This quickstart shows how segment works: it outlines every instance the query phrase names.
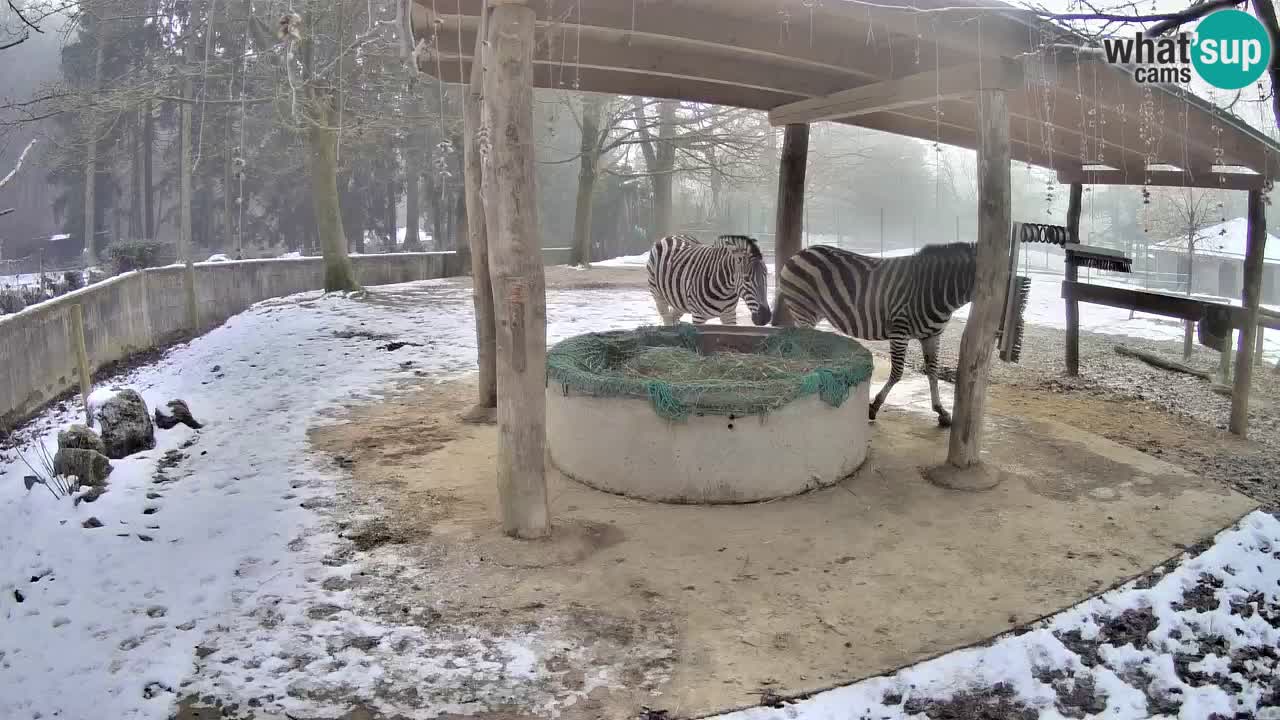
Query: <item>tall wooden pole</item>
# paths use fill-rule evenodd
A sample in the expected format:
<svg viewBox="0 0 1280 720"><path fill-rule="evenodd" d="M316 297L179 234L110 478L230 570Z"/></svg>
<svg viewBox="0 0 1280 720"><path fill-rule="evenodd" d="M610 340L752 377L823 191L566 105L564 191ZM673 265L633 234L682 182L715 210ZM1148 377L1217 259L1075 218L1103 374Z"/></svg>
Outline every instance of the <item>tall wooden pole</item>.
<svg viewBox="0 0 1280 720"><path fill-rule="evenodd" d="M532 118L535 11L520 0L492 0L481 110L491 143L482 174L496 323L497 375L499 438L497 460L498 493L504 532L517 538L541 538L551 533L544 464L545 440L546 318L544 273L536 213L534 138Z"/></svg>
<svg viewBox="0 0 1280 720"><path fill-rule="evenodd" d="M1079 303L1074 299L1066 300L1066 335L1065 362L1067 375L1073 377L1079 375ZM1082 203L1083 187L1081 183L1071 183L1067 213L1068 244L1078 244ZM1068 261L1065 265L1065 280L1071 282L1078 281L1078 266Z"/></svg>
<svg viewBox="0 0 1280 720"><path fill-rule="evenodd" d="M1248 235L1244 268L1244 279L1242 293L1242 303L1245 314L1245 321L1240 333L1232 396L1232 404L1229 429L1232 433L1246 438L1248 433L1248 413L1258 319L1262 285L1262 276L1265 245L1267 237L1264 199L1260 191L1255 190L1248 193Z"/></svg>
<svg viewBox="0 0 1280 720"><path fill-rule="evenodd" d="M473 286L473 301L476 327L477 355L479 370L477 405L464 417L472 422L491 421L497 404L494 297L491 278L484 203L481 195L482 161L479 145L481 98L483 93L486 20L482 17L481 31L477 34L470 79L464 103L464 193L466 209L466 229Z"/></svg>
<svg viewBox="0 0 1280 720"><path fill-rule="evenodd" d="M804 189L806 181L809 138L809 124L787 124L785 128L780 162L775 229L775 273L780 272L787 261L800 250L804 224ZM774 323L779 326L790 325L794 322L791 313L774 308L776 313Z"/></svg>
<svg viewBox="0 0 1280 720"><path fill-rule="evenodd" d="M1003 294L1008 283L1009 263L1008 252L1011 229L1010 134L1007 92L1000 89L983 89L978 92L978 135L977 139L979 224L978 229L976 282L971 311L962 337L955 389L954 420L950 433L948 464L959 469L966 469L979 464L988 372L996 334L1003 308Z"/></svg>

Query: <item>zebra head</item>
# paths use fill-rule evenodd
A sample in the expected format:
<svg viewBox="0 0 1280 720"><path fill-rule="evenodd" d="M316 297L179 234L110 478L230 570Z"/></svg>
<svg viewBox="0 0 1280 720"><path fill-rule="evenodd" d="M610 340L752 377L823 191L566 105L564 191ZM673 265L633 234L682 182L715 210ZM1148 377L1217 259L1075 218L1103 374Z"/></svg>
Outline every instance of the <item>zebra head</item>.
<svg viewBox="0 0 1280 720"><path fill-rule="evenodd" d="M769 325L772 315L768 298L767 282L768 272L756 240L750 237L741 235L721 235L716 242L717 246L730 248L740 255L741 265L741 274L739 288L739 296L746 304L751 313L753 324L760 326Z"/></svg>

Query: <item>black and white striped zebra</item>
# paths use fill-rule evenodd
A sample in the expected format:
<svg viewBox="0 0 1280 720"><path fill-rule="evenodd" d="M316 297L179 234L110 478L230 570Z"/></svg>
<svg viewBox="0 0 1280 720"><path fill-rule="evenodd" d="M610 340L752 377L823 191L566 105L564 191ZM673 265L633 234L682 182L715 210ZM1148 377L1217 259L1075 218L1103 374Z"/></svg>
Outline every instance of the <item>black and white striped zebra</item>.
<svg viewBox="0 0 1280 720"><path fill-rule="evenodd" d="M783 313L784 305L798 325L811 327L825 318L839 332L861 340L890 340L892 366L890 376L871 404L868 416L873 420L892 387L901 379L908 341L919 340L923 352L933 408L941 426L950 426L951 415L941 404L937 382L937 355L940 337L954 311L972 300L976 275L975 245L964 243L925 246L913 255L881 259L827 246L810 246L790 258L779 272L775 319Z"/></svg>
<svg viewBox="0 0 1280 720"><path fill-rule="evenodd" d="M665 325L672 325L686 314L691 314L696 325L718 316L725 325L735 325L738 299L745 301L755 325L768 325L772 316L768 299L767 270L757 243L753 238L740 235L722 235L710 246L688 235L672 235L658 240L651 249L646 267L649 289Z"/></svg>

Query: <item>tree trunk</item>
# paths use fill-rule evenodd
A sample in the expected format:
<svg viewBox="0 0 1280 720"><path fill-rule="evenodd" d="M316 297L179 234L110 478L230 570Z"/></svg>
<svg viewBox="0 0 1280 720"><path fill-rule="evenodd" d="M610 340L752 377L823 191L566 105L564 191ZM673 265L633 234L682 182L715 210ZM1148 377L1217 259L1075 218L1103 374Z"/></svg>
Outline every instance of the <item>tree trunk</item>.
<svg viewBox="0 0 1280 720"><path fill-rule="evenodd" d="M129 234L131 238L136 239L142 237L143 230L142 223L142 197L141 138L141 129L140 124L135 123L130 129L131 148L130 157L130 191L129 214Z"/></svg>
<svg viewBox="0 0 1280 720"><path fill-rule="evenodd" d="M606 100L602 96L592 95L584 98L582 104L580 151L580 166L575 211L574 236L569 265L589 267L591 260L591 224L592 208L600 150L599 128Z"/></svg>
<svg viewBox="0 0 1280 720"><path fill-rule="evenodd" d="M333 120L335 111L333 95L317 89L311 99L311 111L314 115L308 124L309 160L313 210L325 266L325 292L359 290L347 251L341 216L337 186L337 134Z"/></svg>
<svg viewBox="0 0 1280 720"><path fill-rule="evenodd" d="M487 228L492 229L493 294L497 315L497 357L499 441L497 463L498 489L503 528L508 535L520 538L543 538L551 533L545 474L546 315L544 273L538 234L532 101L535 12L531 7L498 0L490 16L482 111L489 120L491 148L483 176Z"/></svg>
<svg viewBox="0 0 1280 720"><path fill-rule="evenodd" d="M192 250L192 214L191 207L192 185L192 157L191 153L192 139L192 103L188 101L193 97L191 80L187 79L183 86L183 99L180 110L181 119L180 168L180 229L178 250L179 258L184 264L184 283L188 328L192 332L197 332L199 327L198 308L196 302L195 277L191 254Z"/></svg>
<svg viewBox="0 0 1280 720"><path fill-rule="evenodd" d="M156 210L154 204L153 173L153 153L155 140L153 110L151 102L147 101L144 105L143 179L144 223L144 234L146 239L153 240L155 236Z"/></svg>
<svg viewBox="0 0 1280 720"><path fill-rule="evenodd" d="M394 177L396 170L393 164L391 171L392 177L387 181L385 197L383 222L392 253L397 251L398 231L398 226L396 214L396 183ZM406 234L404 240L406 250L412 247L411 243L417 243L418 237Z"/></svg>
<svg viewBox="0 0 1280 720"><path fill-rule="evenodd" d="M411 128L406 142L405 169L406 229L405 233L406 243L411 239L416 242L419 237L421 212L420 205L421 192L420 187L420 180L422 173L422 163L425 141L419 142L421 136L425 136L425 132L414 132Z"/></svg>
<svg viewBox="0 0 1280 720"><path fill-rule="evenodd" d="M469 267L470 261L470 254L468 246L465 192L458 192L455 197L453 218L451 224L452 249L460 256L460 261Z"/></svg>
<svg viewBox="0 0 1280 720"><path fill-rule="evenodd" d="M1010 130L1007 95L1004 90L979 90L978 97L979 132L978 137L979 227L977 253L977 275L971 312L962 337L955 389L954 424L950 433L948 463L955 468L966 469L979 463L988 371L1003 304L1004 289L1008 286L1011 199L1010 176Z"/></svg>
<svg viewBox="0 0 1280 720"><path fill-rule="evenodd" d="M466 231L470 257L477 344L477 359L479 372L477 406L466 416L473 421L485 418L497 407L496 367L495 310L489 260L485 208L481 192L483 165L480 147L481 109L481 97L484 85L484 62L472 62L471 74L463 108L465 141L463 145L464 199L466 210ZM487 20L482 20L482 27L476 38L474 57L479 59L485 57L484 46L487 35L485 27Z"/></svg>
<svg viewBox="0 0 1280 720"><path fill-rule="evenodd" d="M784 131L784 142L779 164L775 230L775 277L792 256L800 251L805 205L804 191L807 171L809 124L787 124ZM793 325L793 317L787 309L780 304L774 310L775 314L773 323L776 327Z"/></svg>
<svg viewBox="0 0 1280 720"><path fill-rule="evenodd" d="M98 165L97 110L91 107L87 112L85 133L86 151L84 198L84 260L87 267L97 263L97 224L99 209L96 205L96 192ZM103 61L103 40L95 20L94 25L95 56L93 89L96 93L100 87Z"/></svg>
<svg viewBox="0 0 1280 720"><path fill-rule="evenodd" d="M1194 272L1194 259L1196 227L1194 219L1195 209L1188 190L1188 205L1187 210L1189 218L1188 237L1188 265L1187 284L1185 292L1187 296L1192 295L1192 291ZM1193 348L1194 324L1191 320L1187 320L1184 325L1183 361L1191 359Z"/></svg>

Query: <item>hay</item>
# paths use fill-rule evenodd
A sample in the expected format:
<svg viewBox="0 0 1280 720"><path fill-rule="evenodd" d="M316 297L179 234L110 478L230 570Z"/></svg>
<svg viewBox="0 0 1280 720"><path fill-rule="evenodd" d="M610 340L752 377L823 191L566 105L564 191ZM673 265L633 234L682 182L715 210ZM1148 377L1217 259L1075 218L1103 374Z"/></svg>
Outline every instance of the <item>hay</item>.
<svg viewBox="0 0 1280 720"><path fill-rule="evenodd" d="M723 351L706 355L685 348L656 347L645 349L625 361L620 368L622 376L640 379L658 379L673 383L725 383L735 386L744 383L787 381L821 368L821 362L813 359L796 359L730 351Z"/></svg>
<svg viewBox="0 0 1280 720"><path fill-rule="evenodd" d="M849 338L809 329L790 328L766 337L749 353L725 351L703 355L698 350L698 335L693 325L683 325L581 335L559 343L548 352L548 383L561 383L564 389L597 396L647 398L661 417L680 421L692 414L763 415L802 396L816 394L833 407L847 400L850 388L869 379L872 365L869 351Z"/></svg>

